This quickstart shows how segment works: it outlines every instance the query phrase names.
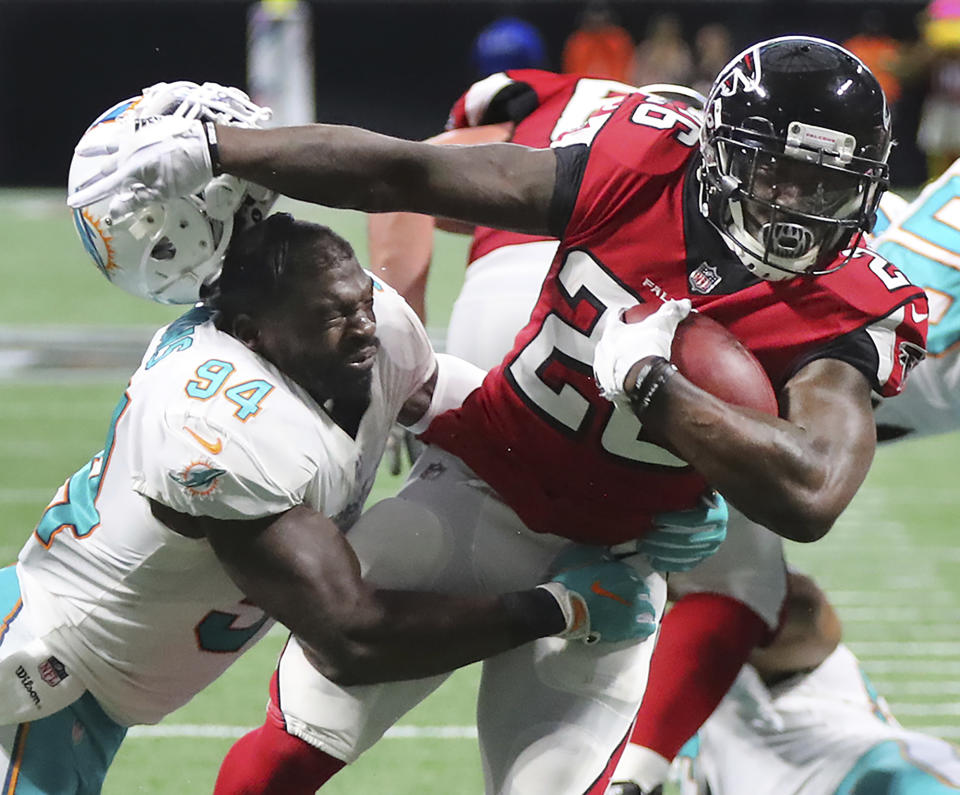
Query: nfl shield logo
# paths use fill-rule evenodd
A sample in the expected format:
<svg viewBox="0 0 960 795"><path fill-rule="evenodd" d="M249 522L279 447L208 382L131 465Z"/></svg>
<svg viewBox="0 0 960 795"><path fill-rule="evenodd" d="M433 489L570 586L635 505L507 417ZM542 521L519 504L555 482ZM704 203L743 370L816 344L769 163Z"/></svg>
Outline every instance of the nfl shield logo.
<svg viewBox="0 0 960 795"><path fill-rule="evenodd" d="M38 669L41 677L44 682L51 687L56 686L69 675L62 663L55 657L51 657L39 664Z"/></svg>
<svg viewBox="0 0 960 795"><path fill-rule="evenodd" d="M702 262L689 276L689 283L692 291L702 294L710 293L719 283L721 279L716 267L710 265L706 262Z"/></svg>

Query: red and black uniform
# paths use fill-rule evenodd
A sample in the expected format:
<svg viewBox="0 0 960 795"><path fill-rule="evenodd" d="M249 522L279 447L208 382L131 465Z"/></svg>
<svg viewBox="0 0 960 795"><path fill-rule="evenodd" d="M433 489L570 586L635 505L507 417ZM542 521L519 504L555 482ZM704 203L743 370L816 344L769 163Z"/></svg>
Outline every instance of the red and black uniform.
<svg viewBox="0 0 960 795"><path fill-rule="evenodd" d="M635 90L633 87L611 81L533 70L513 70L494 75L475 84L457 100L450 112L446 125L447 130L510 122L516 125L510 142L537 148L547 148L565 128L562 117L565 111L577 112L579 103L592 110L603 97L623 96ZM470 263L489 252L507 245L555 239L544 235L531 235L481 226L476 226L468 259ZM574 100L578 87L581 93Z"/></svg>
<svg viewBox="0 0 960 795"><path fill-rule="evenodd" d="M823 357L841 359L863 372L879 395L899 393L907 370L923 351L927 308L924 293L887 262L868 250L857 251L848 266L828 276L769 283L756 278L740 263L699 210L699 119L684 106L638 92L614 96L578 127L550 137L558 159L557 182L551 208L551 231L562 241L528 325L518 335L514 349L459 409L437 417L423 438L457 455L503 497L531 529L590 543L611 544L644 535L655 513L692 506L705 485L700 476L640 437L639 421L601 397L591 375L600 316L611 307L689 297L695 308L726 326L757 356L777 391L805 364ZM534 108L558 76L536 71L511 72L503 90L511 92L513 106ZM567 87L556 95L558 119L576 98L577 86L566 76Z"/></svg>

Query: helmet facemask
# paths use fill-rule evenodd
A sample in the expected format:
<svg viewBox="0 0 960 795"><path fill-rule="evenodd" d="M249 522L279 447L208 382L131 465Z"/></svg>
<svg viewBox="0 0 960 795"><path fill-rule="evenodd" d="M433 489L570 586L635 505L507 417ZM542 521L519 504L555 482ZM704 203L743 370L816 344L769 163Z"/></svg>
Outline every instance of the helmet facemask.
<svg viewBox="0 0 960 795"><path fill-rule="evenodd" d="M881 124L850 125L837 129L800 120L810 117L833 124L840 116L828 102L820 102L814 87L797 99L771 96L788 94L793 76L777 62L763 74L764 55L779 47L779 54L787 50L794 63L811 63L818 69L832 58L851 67L861 96L869 91L875 78L850 55L836 45L806 37L787 37L758 45L733 61L721 75L710 94L701 137L701 209L747 268L767 281L826 274L844 266L875 220L879 200L888 183L889 117L879 86L871 97ZM823 84L820 94L841 93Z"/></svg>
<svg viewBox="0 0 960 795"><path fill-rule="evenodd" d="M840 251L858 244L860 235L872 227L880 196L887 183L887 164L858 158L846 158L846 163L822 150L797 151L793 154L775 153L756 139L755 134L721 133L714 135L716 182L726 190L725 206L721 207L720 227L745 254L761 266L781 270L786 278L797 274L820 275L841 267L846 261L836 258Z"/></svg>

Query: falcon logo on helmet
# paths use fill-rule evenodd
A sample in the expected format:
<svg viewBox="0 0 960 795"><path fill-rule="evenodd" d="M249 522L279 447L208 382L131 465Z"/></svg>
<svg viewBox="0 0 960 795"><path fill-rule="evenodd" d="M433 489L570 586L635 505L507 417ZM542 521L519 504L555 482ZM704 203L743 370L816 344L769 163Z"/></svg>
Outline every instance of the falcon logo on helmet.
<svg viewBox="0 0 960 795"><path fill-rule="evenodd" d="M725 70L725 75L719 83L719 93L723 96L731 96L740 91L755 91L759 83L760 77L759 67L760 63L757 52L758 45L745 51L736 62Z"/></svg>

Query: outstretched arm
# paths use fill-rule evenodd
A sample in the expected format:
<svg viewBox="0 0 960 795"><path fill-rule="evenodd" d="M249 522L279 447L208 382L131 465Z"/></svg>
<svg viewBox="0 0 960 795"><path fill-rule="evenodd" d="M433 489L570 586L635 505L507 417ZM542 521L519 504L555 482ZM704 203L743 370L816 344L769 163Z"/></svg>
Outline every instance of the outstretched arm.
<svg viewBox="0 0 960 795"><path fill-rule="evenodd" d="M372 266L380 276L403 296L424 323L426 319L425 294L427 278L432 256L434 221L432 217L408 213L379 213L368 217L368 235L369 257ZM512 123L453 129L430 138L426 141L435 145L463 145L509 141L513 128ZM471 233L473 226L441 221L438 225L448 231Z"/></svg>
<svg viewBox="0 0 960 795"><path fill-rule="evenodd" d="M548 213L554 186L556 158L553 151L503 143L472 146L437 146L393 138L357 128L331 125L313 125L261 130L217 126L220 169L298 199L321 204L370 212L409 211L530 233L548 234Z"/></svg>
<svg viewBox="0 0 960 795"><path fill-rule="evenodd" d="M529 233L549 234L548 221L555 180L556 155L553 151L504 143L473 146L437 146L393 138L357 128L321 124L263 130L225 126L174 116L162 116L140 125L127 125L116 142L82 142L75 152L77 158L96 157L100 171L72 189L67 202L76 209L111 196L110 213L118 217L157 202L191 194L207 184L217 170L229 173L305 201L371 212L408 211Z"/></svg>

